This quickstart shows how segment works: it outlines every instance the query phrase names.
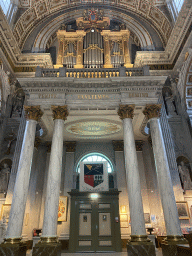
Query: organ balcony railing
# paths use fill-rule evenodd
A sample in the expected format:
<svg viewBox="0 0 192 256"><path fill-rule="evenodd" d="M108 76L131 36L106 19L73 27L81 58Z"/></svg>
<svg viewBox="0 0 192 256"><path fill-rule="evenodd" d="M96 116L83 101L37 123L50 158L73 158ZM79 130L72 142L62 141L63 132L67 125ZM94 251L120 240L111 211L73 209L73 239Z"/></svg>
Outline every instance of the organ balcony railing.
<svg viewBox="0 0 192 256"><path fill-rule="evenodd" d="M62 67L57 69L48 69L37 66L35 76L38 77L61 77L82 78L103 78L118 77L122 77L143 76L148 76L150 75L149 70L149 66L145 66L140 68L127 68L123 66L118 68L95 68L97 69L83 68L79 69Z"/></svg>

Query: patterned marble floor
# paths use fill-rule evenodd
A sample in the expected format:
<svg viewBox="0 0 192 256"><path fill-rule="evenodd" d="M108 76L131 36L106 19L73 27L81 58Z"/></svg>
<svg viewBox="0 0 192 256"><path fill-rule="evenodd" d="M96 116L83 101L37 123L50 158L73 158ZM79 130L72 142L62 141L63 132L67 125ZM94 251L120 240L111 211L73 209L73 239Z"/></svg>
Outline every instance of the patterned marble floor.
<svg viewBox="0 0 192 256"><path fill-rule="evenodd" d="M116 252L112 253L62 253L61 256L127 256L127 252L125 251L126 252L114 253ZM157 249L156 252L156 256L162 256L162 252L161 249ZM31 256L32 254L30 249L27 253L27 256Z"/></svg>

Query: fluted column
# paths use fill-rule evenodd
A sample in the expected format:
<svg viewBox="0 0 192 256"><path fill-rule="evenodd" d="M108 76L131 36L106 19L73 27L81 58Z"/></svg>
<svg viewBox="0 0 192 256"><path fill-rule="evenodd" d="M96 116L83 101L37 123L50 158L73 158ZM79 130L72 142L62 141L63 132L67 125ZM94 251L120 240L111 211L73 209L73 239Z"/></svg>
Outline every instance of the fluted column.
<svg viewBox="0 0 192 256"><path fill-rule="evenodd" d="M112 68L111 60L110 47L110 43L109 39L110 41L109 35L110 31L108 30L103 30L101 33L102 37L103 35L104 43L104 68Z"/></svg>
<svg viewBox="0 0 192 256"><path fill-rule="evenodd" d="M58 37L59 44L59 48L57 58L57 65L63 65L63 61L64 51L64 38L62 38Z"/></svg>
<svg viewBox="0 0 192 256"><path fill-rule="evenodd" d="M44 215L43 230L41 240L43 242L57 241L57 224L58 212L59 198L60 190L61 176L62 166L63 144L64 120L68 119L67 118L68 114L67 106L52 106L52 109L54 121L54 128L52 142L50 160L48 174L46 197Z"/></svg>
<svg viewBox="0 0 192 256"><path fill-rule="evenodd" d="M128 42L129 40L129 34L127 30L126 33L126 34L122 36L123 47L124 57L124 66L127 67L127 68L132 66L131 64L130 55Z"/></svg>
<svg viewBox="0 0 192 256"><path fill-rule="evenodd" d="M161 104L153 104L155 105L147 104L143 112L145 116L149 119L150 129L152 141L153 150L155 161L157 176L160 193L161 199L164 215L165 222L167 235L167 241L170 242L183 243L183 236L181 231L179 218L174 195L172 182L171 179L168 162L164 143L161 128L159 121L159 116L161 109Z"/></svg>
<svg viewBox="0 0 192 256"><path fill-rule="evenodd" d="M76 65L73 66L76 68L83 68L83 38L86 34L82 29L82 31L80 30L75 32L77 33L77 50Z"/></svg>
<svg viewBox="0 0 192 256"><path fill-rule="evenodd" d="M124 150L125 162L126 176L128 193L129 199L129 203L131 223L131 241L144 242L148 241L145 228L145 223L144 219L143 206L141 192L139 172L138 166L138 162L136 152L134 136L133 129L132 121L134 109L134 105L120 105L118 113L120 117L123 121L124 137Z"/></svg>
<svg viewBox="0 0 192 256"><path fill-rule="evenodd" d="M13 195L12 204L7 232L5 239L5 242L10 243L20 241L21 239L23 224L25 209L28 191L30 174L31 170L31 165L33 153L35 136L36 129L36 125L38 120L43 114L39 106L25 106L24 108L27 116L27 120L26 125L23 141L20 157L17 174Z"/></svg>

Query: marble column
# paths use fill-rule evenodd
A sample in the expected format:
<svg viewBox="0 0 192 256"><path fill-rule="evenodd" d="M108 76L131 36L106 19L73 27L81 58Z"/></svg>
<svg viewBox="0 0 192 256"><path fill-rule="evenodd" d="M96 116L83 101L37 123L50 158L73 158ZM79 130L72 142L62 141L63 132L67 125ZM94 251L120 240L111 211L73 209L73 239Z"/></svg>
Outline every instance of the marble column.
<svg viewBox="0 0 192 256"><path fill-rule="evenodd" d="M144 219L143 206L141 192L140 179L139 175L138 162L136 152L134 136L133 129L132 121L134 109L134 105L120 105L118 113L120 117L123 121L124 137L124 151L125 161L126 177L127 185L129 200L129 204L131 223L131 242L134 246L134 243L148 244L151 245L151 241L148 238L146 234L145 223ZM153 255L153 253L150 254Z"/></svg>
<svg viewBox="0 0 192 256"><path fill-rule="evenodd" d="M58 214L59 198L60 190L61 176L62 166L63 144L64 120L68 119L67 118L68 114L67 106L52 106L53 115L54 119L54 128L52 142L50 160L48 174L46 197L44 215L43 230L41 240L44 241L56 241L57 237L57 222Z"/></svg>
<svg viewBox="0 0 192 256"><path fill-rule="evenodd" d="M5 242L10 243L14 241L20 241L21 239L25 209L28 191L30 174L31 169L31 165L33 153L35 136L36 129L36 125L38 120L43 114L39 106L24 106L27 118L26 126L23 141L22 147L16 179L13 196L12 203L7 232L5 239Z"/></svg>
<svg viewBox="0 0 192 256"><path fill-rule="evenodd" d="M156 168L158 182L160 193L161 199L164 215L165 222L167 235L167 241L171 243L185 243L185 240L183 240L183 235L180 227L180 223L175 199L173 189L169 168L165 147L162 134L161 127L159 121L159 117L161 109L161 104L147 104L143 112L145 116L149 119L150 129L154 156Z"/></svg>
<svg viewBox="0 0 192 256"><path fill-rule="evenodd" d="M110 31L108 30L103 30L101 33L102 37L103 35L104 43L104 68L111 68L113 67L111 63L110 45L110 41L108 40L110 40L109 35Z"/></svg>

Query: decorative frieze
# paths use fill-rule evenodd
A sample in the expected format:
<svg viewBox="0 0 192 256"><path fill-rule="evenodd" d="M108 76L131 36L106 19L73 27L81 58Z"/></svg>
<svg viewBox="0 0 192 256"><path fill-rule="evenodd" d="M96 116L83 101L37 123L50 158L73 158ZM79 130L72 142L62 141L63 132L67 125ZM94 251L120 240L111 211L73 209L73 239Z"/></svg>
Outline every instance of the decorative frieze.
<svg viewBox="0 0 192 256"><path fill-rule="evenodd" d="M112 141L113 145L114 152L115 151L123 151L124 149L124 144L123 140L119 140L121 141Z"/></svg>
<svg viewBox="0 0 192 256"><path fill-rule="evenodd" d="M118 141L112 141L113 145L114 152L115 151L124 151L124 141L122 140ZM143 143L143 141L141 140L136 140L135 143L136 151L142 151Z"/></svg>
<svg viewBox="0 0 192 256"><path fill-rule="evenodd" d="M147 104L143 112L144 115L149 119L153 118L158 117L160 116L161 106L161 104Z"/></svg>
<svg viewBox="0 0 192 256"><path fill-rule="evenodd" d="M66 148L66 152L75 152L76 148L76 142L74 141L66 141L65 144Z"/></svg>
<svg viewBox="0 0 192 256"><path fill-rule="evenodd" d="M135 106L136 105L119 105L119 109L118 112L117 112L120 118L120 119L124 120L122 119L129 118L133 118L133 114Z"/></svg>
<svg viewBox="0 0 192 256"><path fill-rule="evenodd" d="M27 119L32 120L39 121L43 114L42 110L41 112L40 106L24 106L25 113L27 117Z"/></svg>
<svg viewBox="0 0 192 256"><path fill-rule="evenodd" d="M52 106L51 108L53 113L53 117L54 121L56 119L61 119L66 120L69 113L67 107L67 105L63 105L65 106Z"/></svg>

